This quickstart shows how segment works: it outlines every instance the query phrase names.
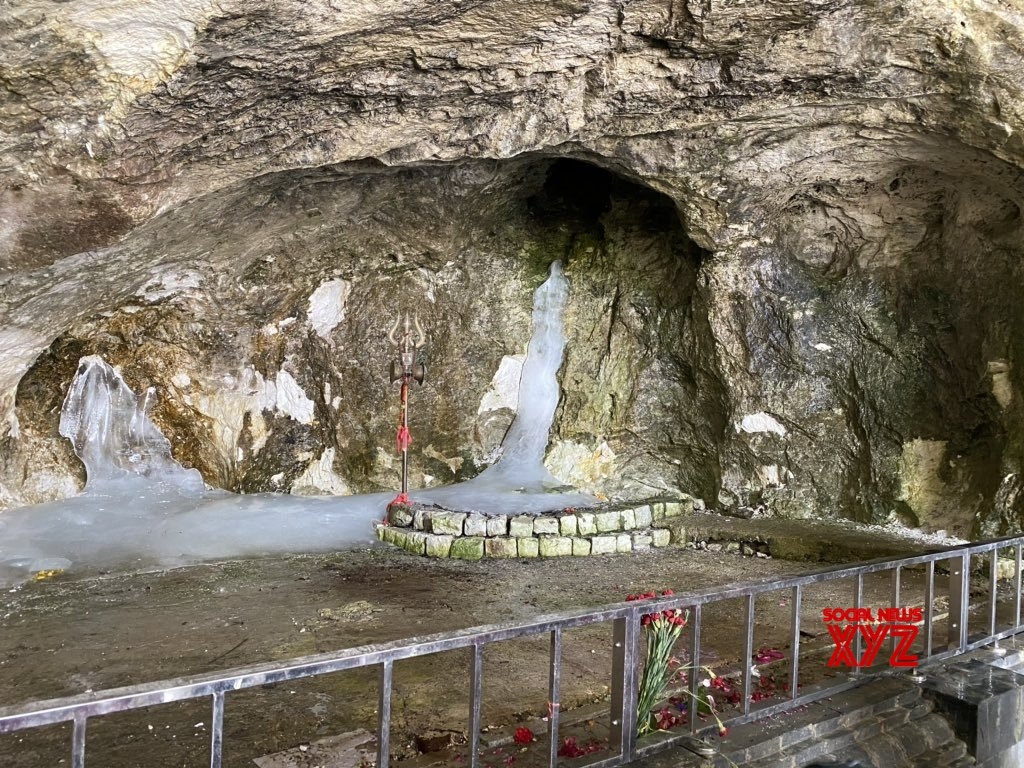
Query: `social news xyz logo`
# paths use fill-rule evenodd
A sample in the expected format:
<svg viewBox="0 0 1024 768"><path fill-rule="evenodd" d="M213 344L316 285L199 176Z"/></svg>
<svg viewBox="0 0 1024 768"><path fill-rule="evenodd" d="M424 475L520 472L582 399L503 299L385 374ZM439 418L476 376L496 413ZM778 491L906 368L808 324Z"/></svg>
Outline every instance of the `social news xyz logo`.
<svg viewBox="0 0 1024 768"><path fill-rule="evenodd" d="M828 667L871 667L886 639L895 640L889 661L891 667L917 667L919 657L909 652L918 634L918 625L923 619L923 608L911 608L880 608L874 611L869 608L825 608L821 615L836 646L827 664ZM864 642L862 653L859 659L854 655L854 646L858 633Z"/></svg>

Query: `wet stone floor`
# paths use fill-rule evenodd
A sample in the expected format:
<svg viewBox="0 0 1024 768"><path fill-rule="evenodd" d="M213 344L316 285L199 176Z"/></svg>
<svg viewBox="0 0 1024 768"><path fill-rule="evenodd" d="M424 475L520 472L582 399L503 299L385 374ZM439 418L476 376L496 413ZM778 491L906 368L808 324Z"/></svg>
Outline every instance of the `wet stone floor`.
<svg viewBox="0 0 1024 768"><path fill-rule="evenodd" d="M385 547L327 555L247 560L130 575L58 576L0 594L0 703L7 705L183 676L498 622L525 620L545 613L605 605L645 590L670 588L677 592L774 578L819 569L821 565L681 548L602 557L469 562L425 559ZM253 766L253 759L358 729L375 730L377 701L376 671L370 668L232 693L226 697L224 765ZM208 764L210 706L206 698L89 720L87 762L91 768L194 766ZM393 759L411 758L431 736L466 732L470 652L456 651L395 663L392 728ZM546 635L487 646L484 659L484 722L491 733L538 719L546 709L549 642ZM611 625L567 631L563 641L563 718L579 711L598 721L607 702L611 665ZM0 765L10 768L70 766L70 726L55 726L0 736ZM736 600L705 607L702 637L709 663L721 672L742 669L742 605ZM830 646L821 618L822 607L851 605L850 583L834 582L807 588L803 600L804 649L821 648L821 663L801 661L801 682L830 673L824 665ZM790 625L789 589L758 598L755 647L786 649ZM889 604L889 581L883 578L866 582L865 604ZM904 573L904 601L923 591L922 576Z"/></svg>

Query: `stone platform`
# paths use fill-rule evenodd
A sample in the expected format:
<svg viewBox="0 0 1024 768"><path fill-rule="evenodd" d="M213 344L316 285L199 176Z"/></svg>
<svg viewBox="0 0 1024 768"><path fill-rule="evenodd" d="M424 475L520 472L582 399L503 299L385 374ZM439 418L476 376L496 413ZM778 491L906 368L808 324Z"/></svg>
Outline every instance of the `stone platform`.
<svg viewBox="0 0 1024 768"><path fill-rule="evenodd" d="M392 509L388 525L377 524L377 538L413 553L433 557L466 559L580 556L642 551L674 545L709 551L822 563L850 563L883 556L907 556L935 550L939 544L909 538L896 532L867 528L850 522L803 519L797 520L770 518L737 519L706 511L701 499L679 498L607 503L587 508L562 508L539 514L504 515L454 510L422 504Z"/></svg>
<svg viewBox="0 0 1024 768"><path fill-rule="evenodd" d="M681 521L694 510L694 499L655 499L631 504L607 504L587 509L563 508L537 514L492 514L456 511L440 507L415 505L395 507L389 512L388 525L377 524L377 536L383 541L417 554L433 557L478 560L485 558L522 558L583 556L644 551L657 547L686 543L686 533Z"/></svg>

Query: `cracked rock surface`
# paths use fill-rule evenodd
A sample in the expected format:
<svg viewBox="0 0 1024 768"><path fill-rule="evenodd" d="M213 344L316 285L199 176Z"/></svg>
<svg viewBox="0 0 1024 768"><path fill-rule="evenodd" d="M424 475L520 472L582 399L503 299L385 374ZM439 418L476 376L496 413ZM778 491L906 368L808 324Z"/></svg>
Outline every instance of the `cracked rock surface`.
<svg viewBox="0 0 1024 768"><path fill-rule="evenodd" d="M887 520L978 537L1021 527L1022 389L1021 231L1024 13L1001 0L828 1L586 0L391 2L268 0L28 0L0 7L0 499L8 507L68 495L79 486L81 469L56 432L57 412L80 355L99 354L121 366L129 383L158 388L155 416L183 462L199 468L209 484L238 491L349 492L396 486L399 468L391 454L396 396L387 383L388 329L397 310L418 311L429 332L430 380L413 394L414 484L469 478L490 461L516 406L509 382L529 336L530 296L552 260L562 258L574 287L566 321L569 341L547 464L565 481L615 498L685 491L724 512Z"/></svg>

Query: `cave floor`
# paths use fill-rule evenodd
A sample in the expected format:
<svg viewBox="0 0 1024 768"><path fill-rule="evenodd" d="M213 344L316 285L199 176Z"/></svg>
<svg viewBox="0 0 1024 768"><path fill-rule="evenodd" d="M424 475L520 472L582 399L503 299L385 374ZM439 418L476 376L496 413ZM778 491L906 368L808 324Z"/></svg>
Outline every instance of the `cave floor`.
<svg viewBox="0 0 1024 768"><path fill-rule="evenodd" d="M602 557L468 562L426 559L383 547L332 554L225 562L150 573L72 578L66 575L25 585L0 597L0 701L6 705L158 680L484 624L530 618L545 613L610 603L647 589L685 590L781 577L820 568L820 564L680 548ZM359 670L234 693L226 698L224 765L252 766L252 759L357 728L375 730L376 670ZM89 721L87 763L108 768L201 765L208 761L210 702L202 699ZM434 731L464 732L469 681L469 651L458 651L395 663L392 730L393 755L415 755L415 738ZM484 660L484 720L491 732L539 717L546 702L548 639L544 636L488 646ZM563 711L593 711L607 701L611 641L610 626L566 631L563 642ZM4 766L50 766L70 763L70 727L54 726L0 737ZM738 600L705 607L703 635L708 662L720 670L741 669L741 607ZM853 604L849 582L829 582L806 589L803 600L804 642L829 650L820 608ZM759 597L754 647L785 647L790 628L789 590ZM889 579L867 579L865 605L890 605ZM923 574L904 573L904 602L923 592ZM824 655L820 666L802 662L802 684L826 672Z"/></svg>

